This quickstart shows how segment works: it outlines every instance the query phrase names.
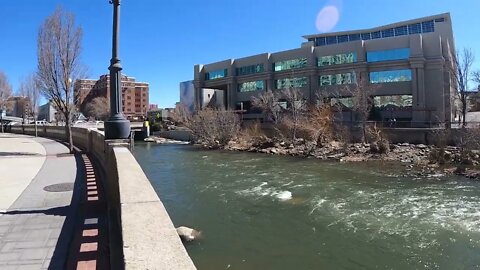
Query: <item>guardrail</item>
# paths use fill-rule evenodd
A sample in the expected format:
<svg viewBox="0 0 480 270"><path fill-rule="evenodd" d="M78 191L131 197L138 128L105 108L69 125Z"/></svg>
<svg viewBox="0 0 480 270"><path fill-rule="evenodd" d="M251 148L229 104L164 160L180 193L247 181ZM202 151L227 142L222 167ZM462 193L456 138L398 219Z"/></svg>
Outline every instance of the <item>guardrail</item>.
<svg viewBox="0 0 480 270"><path fill-rule="evenodd" d="M101 180L105 188L107 198L109 221L111 269L196 269L187 253L163 204L138 163L128 149L128 141L118 140L105 141L103 132L94 129L72 127L72 138L75 146L93 155L95 160L104 169L104 176ZM65 126L42 126L37 128L38 136L65 141ZM28 125L22 126L18 125L10 127L9 132L22 134L35 135L35 127Z"/></svg>

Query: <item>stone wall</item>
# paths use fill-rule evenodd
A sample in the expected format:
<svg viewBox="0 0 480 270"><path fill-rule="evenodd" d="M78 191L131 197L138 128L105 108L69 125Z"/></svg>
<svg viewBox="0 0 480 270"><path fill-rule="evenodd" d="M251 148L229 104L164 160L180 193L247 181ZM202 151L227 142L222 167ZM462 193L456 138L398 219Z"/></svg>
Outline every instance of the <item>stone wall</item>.
<svg viewBox="0 0 480 270"><path fill-rule="evenodd" d="M196 269L186 251L164 206L140 166L126 146L128 146L127 142L121 140L111 141L105 141L103 133L95 129L72 127L72 135L75 146L93 155L95 161L103 170L101 179L106 191L108 205L111 265L113 269ZM65 128L56 126L40 126L37 130L39 136L65 141ZM12 126L9 132L22 134L35 135L35 126Z"/></svg>

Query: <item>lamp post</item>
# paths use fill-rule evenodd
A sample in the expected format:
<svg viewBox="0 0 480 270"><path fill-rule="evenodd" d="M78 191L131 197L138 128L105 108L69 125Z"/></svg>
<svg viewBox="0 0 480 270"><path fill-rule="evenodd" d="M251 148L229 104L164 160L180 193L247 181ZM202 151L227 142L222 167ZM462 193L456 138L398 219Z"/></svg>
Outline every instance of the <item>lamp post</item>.
<svg viewBox="0 0 480 270"><path fill-rule="evenodd" d="M127 139L130 134L130 123L124 116L122 111L121 78L121 74L122 66L121 66L118 54L119 28L120 6L120 0L110 0L108 3L113 4L113 27L112 50L112 57L109 68L110 72L110 118L104 123L105 131L105 139Z"/></svg>

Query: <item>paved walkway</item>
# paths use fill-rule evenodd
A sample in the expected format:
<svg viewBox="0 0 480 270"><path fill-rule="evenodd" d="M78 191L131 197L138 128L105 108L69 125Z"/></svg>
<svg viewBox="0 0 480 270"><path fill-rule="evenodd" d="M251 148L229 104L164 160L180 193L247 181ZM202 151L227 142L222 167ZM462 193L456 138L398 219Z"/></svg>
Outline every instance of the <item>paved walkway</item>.
<svg viewBox="0 0 480 270"><path fill-rule="evenodd" d="M98 248L99 236L99 220L106 220L102 210L93 215L84 209L91 209L91 203L96 203L100 209L106 209L104 203L100 204L96 181L88 186L94 186L96 189L89 188L87 193L87 177L95 173L86 154L69 154L67 147L60 143L52 140L6 133L0 135L0 269L4 270L15 269L65 269L67 264L69 269L96 269L99 256L108 257L108 247L106 237L100 236L102 245L107 247L100 255L97 248L92 248L94 242ZM90 230L85 236L83 231L92 228L92 223L97 230ZM81 261L80 255L89 260Z"/></svg>

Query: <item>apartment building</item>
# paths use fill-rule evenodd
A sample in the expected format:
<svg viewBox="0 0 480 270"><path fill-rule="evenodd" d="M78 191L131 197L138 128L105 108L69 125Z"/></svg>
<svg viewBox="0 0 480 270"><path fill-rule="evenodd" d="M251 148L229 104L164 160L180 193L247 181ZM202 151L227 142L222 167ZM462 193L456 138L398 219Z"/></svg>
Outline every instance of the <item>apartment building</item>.
<svg viewBox="0 0 480 270"><path fill-rule="evenodd" d="M207 95L211 95L211 88L221 92L222 104L229 109L240 109L246 112L244 118L257 118L261 116L251 105L251 97L266 91L278 91L293 87L301 90L305 98L314 104L319 95L327 98L329 102L339 104L347 111L352 107L351 93L339 90L355 86L359 77L367 79L369 85L375 85L373 95L373 109L377 112L374 120L385 121L393 118L400 121L410 122L414 126L426 126L436 122L452 122L454 112L452 78L452 56L455 52L455 48L450 13L445 13L367 29L309 35L304 36L305 41L300 48L274 53L266 53L238 59L231 59L204 65L195 65L194 72L195 104L201 107L206 105Z"/></svg>
<svg viewBox="0 0 480 270"><path fill-rule="evenodd" d="M135 78L122 75L122 105L124 116L131 120L141 120L146 118L149 102L149 84L144 82L137 82ZM81 112L85 111L86 104L90 102L95 98L100 96L105 97L109 100L110 96L110 75L101 75L99 80L85 79L75 81L74 89L75 103Z"/></svg>

